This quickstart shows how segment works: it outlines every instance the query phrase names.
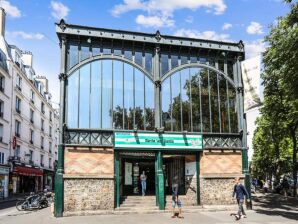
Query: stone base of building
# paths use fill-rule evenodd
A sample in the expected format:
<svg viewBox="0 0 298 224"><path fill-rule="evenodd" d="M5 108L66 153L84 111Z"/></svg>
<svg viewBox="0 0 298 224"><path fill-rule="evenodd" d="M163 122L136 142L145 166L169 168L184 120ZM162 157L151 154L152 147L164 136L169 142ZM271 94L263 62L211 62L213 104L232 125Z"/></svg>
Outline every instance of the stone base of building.
<svg viewBox="0 0 298 224"><path fill-rule="evenodd" d="M232 196L233 192L234 180L235 177L229 176L231 177L221 177L219 176L215 177L209 176L211 177L206 177L200 178L201 194L201 204L204 205L231 205L236 203L234 198Z"/></svg>
<svg viewBox="0 0 298 224"><path fill-rule="evenodd" d="M71 212L82 212L86 211L107 210L114 210L114 178L65 178L64 181L64 213Z"/></svg>

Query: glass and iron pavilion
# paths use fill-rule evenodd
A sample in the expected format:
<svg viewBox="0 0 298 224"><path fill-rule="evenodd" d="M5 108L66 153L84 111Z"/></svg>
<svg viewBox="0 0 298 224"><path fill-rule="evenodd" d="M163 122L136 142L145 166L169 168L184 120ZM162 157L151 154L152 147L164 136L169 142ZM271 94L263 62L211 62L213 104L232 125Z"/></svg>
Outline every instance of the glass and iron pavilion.
<svg viewBox="0 0 298 224"><path fill-rule="evenodd" d="M181 187L181 193L197 204L210 203L213 199L204 194L204 185L213 180L225 180L227 185L236 176L243 176L248 187L249 180L246 140L246 122L243 109L243 88L240 63L244 56L244 46L242 42L234 43L161 35L159 31L153 34L98 28L67 24L62 20L55 27L60 42L61 52L60 95L60 141L58 153L59 158L55 184L55 216L62 216L63 212L89 209L112 209L120 206L124 196L139 193L138 176L144 169L152 180L151 193L156 195L156 205L161 209L165 208L165 199L173 177L178 176ZM112 207L101 207L96 205L104 203L100 197L91 203L93 207L82 208L70 203L68 187L71 180L76 186L94 179L93 185L104 183L108 185L109 196L103 200L110 200ZM72 192L70 196L81 202L87 199ZM196 190L193 197L190 192L192 184ZM96 194L104 194L99 189ZM216 162L220 168L214 168Z"/></svg>

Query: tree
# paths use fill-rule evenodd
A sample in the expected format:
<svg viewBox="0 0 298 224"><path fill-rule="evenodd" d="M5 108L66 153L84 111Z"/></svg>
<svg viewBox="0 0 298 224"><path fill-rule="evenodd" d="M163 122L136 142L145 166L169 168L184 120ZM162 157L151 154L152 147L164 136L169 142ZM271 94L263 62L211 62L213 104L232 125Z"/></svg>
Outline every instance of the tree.
<svg viewBox="0 0 298 224"><path fill-rule="evenodd" d="M263 139L268 138L273 148L275 160L279 160L281 156L281 145L285 144L285 142L289 141L285 147L291 148L292 160L290 163L292 167L292 173L294 181L294 189L296 189L297 181L297 148L298 126L298 54L298 28L297 24L298 18L298 3L290 3L293 1L288 1L291 9L287 15L281 18L278 18L276 25L272 25L270 33L265 39L269 46L265 52L264 57L264 72L262 75L264 82L264 105L261 111L263 121L267 122L266 128L263 126L263 130L257 130L254 140L256 143L261 134ZM267 148L259 145L257 150L268 150L268 154L271 151ZM257 125L262 125L260 120ZM294 191L295 197L296 195L296 191Z"/></svg>

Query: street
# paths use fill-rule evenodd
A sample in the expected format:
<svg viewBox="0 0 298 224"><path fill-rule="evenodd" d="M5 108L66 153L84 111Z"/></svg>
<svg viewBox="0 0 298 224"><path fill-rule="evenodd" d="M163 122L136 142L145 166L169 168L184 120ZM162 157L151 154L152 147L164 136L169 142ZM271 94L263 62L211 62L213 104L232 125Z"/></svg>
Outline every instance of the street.
<svg viewBox="0 0 298 224"><path fill-rule="evenodd" d="M235 221L234 217L229 215L235 211L226 211L212 212L203 210L196 213L188 213L184 214L184 219L177 219L179 218L171 219L170 217L170 213L146 214L126 215L112 215L78 216L58 218L54 218L52 214L50 214L50 208L37 211L27 212L18 212L14 206L15 202L0 203L0 224L33 224L39 224L80 224L84 223L88 224L99 223L113 224L132 223L141 223L145 224L150 223L187 223L226 224L236 222L241 223L258 224L281 224L279 223L288 224L297 223L298 219L298 199L290 198L285 199L283 196L275 194L269 194L265 195L260 193L254 196L253 205L253 210L247 211L247 218L239 221ZM236 212L237 206L236 205L235 210Z"/></svg>

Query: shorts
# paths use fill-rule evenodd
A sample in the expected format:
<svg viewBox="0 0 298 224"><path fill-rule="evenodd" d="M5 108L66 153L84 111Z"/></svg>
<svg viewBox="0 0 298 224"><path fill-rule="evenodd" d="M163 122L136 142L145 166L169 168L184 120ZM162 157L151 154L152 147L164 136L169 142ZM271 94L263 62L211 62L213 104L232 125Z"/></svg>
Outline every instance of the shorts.
<svg viewBox="0 0 298 224"><path fill-rule="evenodd" d="M177 203L174 201L172 201L172 208L175 208L176 207L176 203L177 204L179 209L182 208L182 204L181 200L178 200L178 203Z"/></svg>

